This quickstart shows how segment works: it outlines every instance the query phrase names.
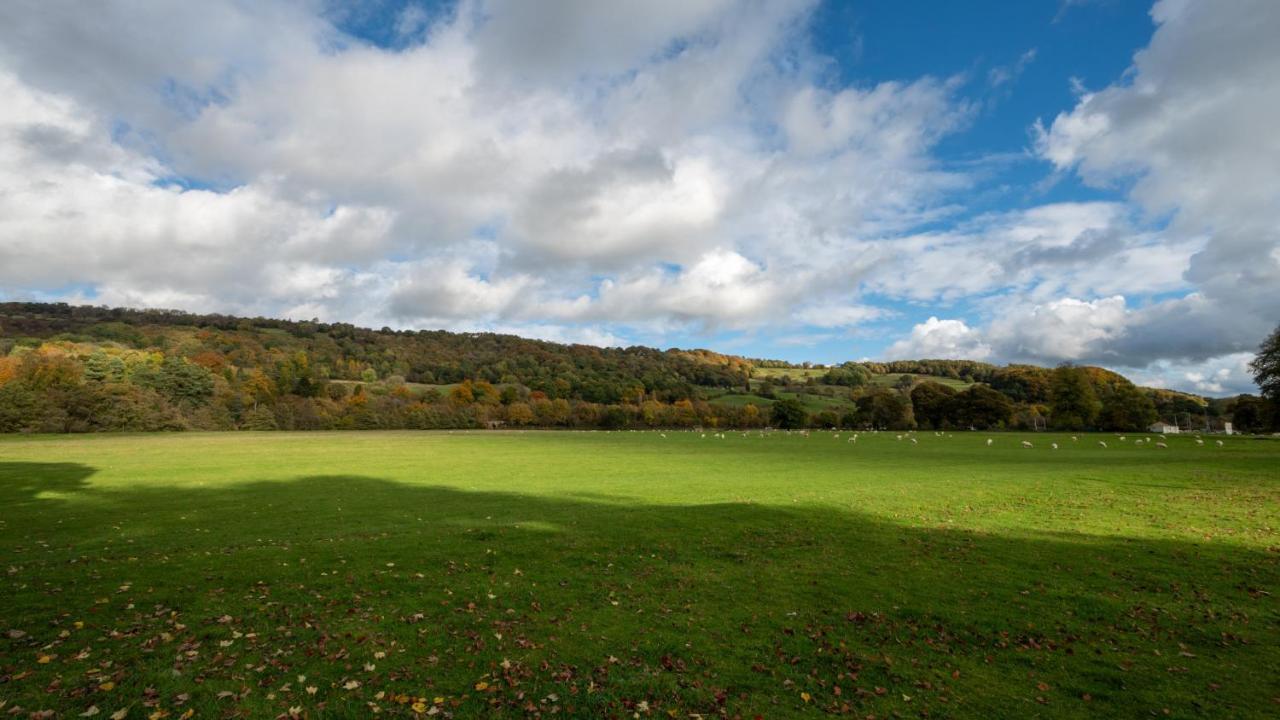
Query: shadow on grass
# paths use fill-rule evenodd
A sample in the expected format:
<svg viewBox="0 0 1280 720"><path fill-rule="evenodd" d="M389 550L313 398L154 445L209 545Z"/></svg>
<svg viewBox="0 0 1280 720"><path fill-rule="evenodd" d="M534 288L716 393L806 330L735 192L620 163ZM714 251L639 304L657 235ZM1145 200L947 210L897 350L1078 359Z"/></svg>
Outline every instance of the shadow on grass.
<svg viewBox="0 0 1280 720"><path fill-rule="evenodd" d="M301 673L337 689L345 678L359 674L367 694L333 692L327 716L359 716L376 688L467 697L456 713L548 711L546 696L562 698L561 716L629 715L642 698L655 709L778 717L814 710L986 717L1161 714L1168 707L1174 716L1268 716L1280 694L1280 619L1275 602L1278 554L1224 544L1070 535L1021 539L963 529L919 527L826 508L728 503L670 506L583 495L570 498L413 485L357 475L314 476L203 489L100 489L89 482L94 468L74 463L0 463L0 562L11 570L3 585L6 621L26 635L0 640L1 689L29 707L82 708L75 681L49 688L47 672L69 668L40 666L29 679L14 680L75 616L149 638L178 616L206 643L222 636L221 615L256 631L251 652L209 651L198 660L121 648L114 657L138 666L119 682L192 694L215 710L214 689L249 682L238 668L251 657L274 657L253 681L268 688ZM332 649L367 645L407 650L389 675L361 674L358 663ZM280 711L261 694L244 700L249 715ZM482 675L502 691L475 692ZM499 668L509 658L525 674Z"/></svg>

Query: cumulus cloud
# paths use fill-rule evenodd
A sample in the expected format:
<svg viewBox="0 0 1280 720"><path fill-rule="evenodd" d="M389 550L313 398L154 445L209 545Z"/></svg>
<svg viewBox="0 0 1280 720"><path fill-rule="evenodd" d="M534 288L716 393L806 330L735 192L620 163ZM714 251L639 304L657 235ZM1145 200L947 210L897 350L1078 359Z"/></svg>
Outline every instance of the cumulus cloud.
<svg viewBox="0 0 1280 720"><path fill-rule="evenodd" d="M660 11L603 11L593 3L560 0L531 9L525 3L475 0L433 20L420 13L397 18L397 47L379 47L346 35L308 4L210 2L189 10L147 2L130 8L17 3L0 10L0 80L11 99L4 113L2 285L12 294L75 285L103 300L273 314L301 312L399 323L538 322L624 323L651 328L743 328L776 322L808 307L847 302L866 263L849 254L866 228L908 227L927 215L943 190L963 185L962 177L937 169L928 150L964 118L952 84L928 78L856 88L829 89L799 34L813 2L680 2ZM532 41L545 24L558 42ZM158 43L147 40L156 27L168 29ZM92 40L69 49L67 36Z"/></svg>
<svg viewBox="0 0 1280 720"><path fill-rule="evenodd" d="M1280 206L1275 189L1280 183L1280 146L1273 141L1272 119L1280 112L1280 54L1275 51L1275 28L1280 25L1280 6L1266 0L1247 0L1227 4L1162 0L1151 10L1158 27L1149 45L1136 55L1133 66L1119 83L1083 95L1075 108L1058 116L1038 137L1038 152L1062 171L1074 171L1092 185L1128 187L1129 198L1150 216L1171 216L1165 236L1194 248L1183 276L1197 294L1148 307L1108 348L1132 366L1172 358L1201 361L1253 346L1280 316Z"/></svg>
<svg viewBox="0 0 1280 720"><path fill-rule="evenodd" d="M792 342L798 325L825 341L895 314L867 298L940 306L969 304L977 316L923 322L890 348L890 354L1095 361L1140 368L1155 362L1196 363L1251 347L1279 314L1279 154L1266 122L1280 110L1274 4L1256 0L1206 10L1205 4L1160 1L1152 11L1158 30L1129 73L1039 128L1035 151L1056 170L1117 190L1113 202L1062 202L972 216L963 204L982 176L937 160L939 143L981 119L963 78L916 77L883 82L838 83L805 34L814 0L688 0L622 8L577 0L466 0L431 14L410 7L394 18L387 47L342 31L343 9L304 0L110 4L15 0L0 10L0 294L415 326L497 330L613 344L641 334L655 342L672 332L767 331ZM1034 49L985 80L1006 89L1035 57Z"/></svg>
<svg viewBox="0 0 1280 720"><path fill-rule="evenodd" d="M991 357L992 349L982 338L981 333L960 320L931 317L925 322L915 325L908 336L892 344L885 353L887 359L920 359L945 358L985 360Z"/></svg>

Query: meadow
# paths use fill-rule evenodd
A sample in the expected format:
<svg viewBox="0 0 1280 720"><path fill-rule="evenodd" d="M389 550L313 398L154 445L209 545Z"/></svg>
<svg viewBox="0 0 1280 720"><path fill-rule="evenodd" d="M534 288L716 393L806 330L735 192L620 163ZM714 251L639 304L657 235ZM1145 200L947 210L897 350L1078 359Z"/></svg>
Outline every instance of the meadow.
<svg viewBox="0 0 1280 720"><path fill-rule="evenodd" d="M1276 717L1280 706L1280 441L1171 437L1166 448L1109 435L915 434L916 444L896 433L829 433L475 432L247 433L1 437L0 448L0 712L20 717L179 718L198 717L819 717Z"/></svg>

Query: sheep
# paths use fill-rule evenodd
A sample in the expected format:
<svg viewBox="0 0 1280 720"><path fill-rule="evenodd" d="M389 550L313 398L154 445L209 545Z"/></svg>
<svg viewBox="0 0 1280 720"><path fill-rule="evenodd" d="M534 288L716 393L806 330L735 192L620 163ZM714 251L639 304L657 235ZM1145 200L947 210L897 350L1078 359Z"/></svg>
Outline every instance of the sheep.
<svg viewBox="0 0 1280 720"><path fill-rule="evenodd" d="M1120 436L1119 435L1119 440L1122 442L1126 441L1126 436L1122 436L1124 435Z"/></svg>
<svg viewBox="0 0 1280 720"><path fill-rule="evenodd" d="M1099 441L1098 444L1104 449L1108 447L1105 441Z"/></svg>
<svg viewBox="0 0 1280 720"><path fill-rule="evenodd" d="M1195 440L1196 444L1202 446L1204 445L1204 441L1200 438L1196 438Z"/></svg>
<svg viewBox="0 0 1280 720"><path fill-rule="evenodd" d="M1075 436L1072 436L1071 438L1073 442L1077 442L1078 440L1079 439Z"/></svg>
<svg viewBox="0 0 1280 720"><path fill-rule="evenodd" d="M914 445L918 444L916 438L910 438L911 443Z"/></svg>
<svg viewBox="0 0 1280 720"><path fill-rule="evenodd" d="M989 448L993 443L993 439L989 438L986 440L986 444Z"/></svg>
<svg viewBox="0 0 1280 720"><path fill-rule="evenodd" d="M1056 450L1058 449L1058 445L1055 441L1055 443L1051 443L1051 445L1052 449Z"/></svg>
<svg viewBox="0 0 1280 720"><path fill-rule="evenodd" d="M665 433L660 433L660 436L665 439L667 437Z"/></svg>
<svg viewBox="0 0 1280 720"><path fill-rule="evenodd" d="M897 435L896 436L896 440L901 441L903 438L904 437L900 434L899 434Z"/></svg>
<svg viewBox="0 0 1280 720"><path fill-rule="evenodd" d="M1215 440L1216 444L1218 447L1223 447L1224 445L1223 441L1219 440Z"/></svg>
<svg viewBox="0 0 1280 720"><path fill-rule="evenodd" d="M1024 440L1021 444L1023 448L1027 448L1029 449L1034 447L1032 443Z"/></svg>
<svg viewBox="0 0 1280 720"><path fill-rule="evenodd" d="M1157 441L1156 446L1160 448L1168 448L1167 444L1163 442L1158 442Z"/></svg>

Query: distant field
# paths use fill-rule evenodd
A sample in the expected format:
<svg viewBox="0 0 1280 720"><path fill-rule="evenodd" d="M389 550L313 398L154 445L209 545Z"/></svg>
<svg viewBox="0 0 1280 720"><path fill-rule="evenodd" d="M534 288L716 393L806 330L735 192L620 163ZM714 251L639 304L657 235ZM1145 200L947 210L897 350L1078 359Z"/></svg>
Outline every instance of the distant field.
<svg viewBox="0 0 1280 720"><path fill-rule="evenodd" d="M434 389L443 394L447 393L454 388L458 386L458 383L448 384L432 384L409 382L403 384L412 392L418 395L425 393L430 389ZM359 385L370 386L385 386L385 381L381 380L370 383L354 380L330 380L327 382L346 386L349 388Z"/></svg>
<svg viewBox="0 0 1280 720"><path fill-rule="evenodd" d="M821 378L826 375L829 370L824 368L806 369L780 368L755 368L752 375L753 384L761 384L765 378L776 378L787 376L796 381L802 381L810 377ZM917 374L911 374L917 381L932 381L958 389L964 389L973 384L962 380L950 378ZM873 376L868 384L879 387L894 387L905 373L887 373Z"/></svg>
<svg viewBox="0 0 1280 720"><path fill-rule="evenodd" d="M1280 442L1234 438L1199 446L1190 435L1168 438L1168 449L1114 437L964 433L874 434L712 434L668 432L249 433L0 438L0 713L96 717L353 717L653 717L1152 717L1271 718L1280 705Z"/></svg>
<svg viewBox="0 0 1280 720"><path fill-rule="evenodd" d="M973 384L962 380L937 376L912 374L912 377L918 381L928 381L937 383L961 390L966 388ZM895 387L904 373L887 373L873 376L869 384L874 386L885 387Z"/></svg>
<svg viewBox="0 0 1280 720"><path fill-rule="evenodd" d="M753 370L752 375L753 378L775 378L784 376L788 376L795 380L802 380L809 377L819 378L827 374L829 370L825 368L813 368L809 369L801 368L762 368L758 367Z"/></svg>
<svg viewBox="0 0 1280 720"><path fill-rule="evenodd" d="M775 392L776 398L794 398L799 400L807 412L815 413L827 410L834 410L838 412L845 412L853 410L856 406L847 395L848 388L837 388L838 396L828 396L815 393L799 393L780 391ZM711 402L733 406L744 406L748 404L754 404L764 408L772 407L774 400L756 395L743 393L726 393L711 398Z"/></svg>

